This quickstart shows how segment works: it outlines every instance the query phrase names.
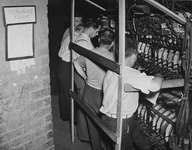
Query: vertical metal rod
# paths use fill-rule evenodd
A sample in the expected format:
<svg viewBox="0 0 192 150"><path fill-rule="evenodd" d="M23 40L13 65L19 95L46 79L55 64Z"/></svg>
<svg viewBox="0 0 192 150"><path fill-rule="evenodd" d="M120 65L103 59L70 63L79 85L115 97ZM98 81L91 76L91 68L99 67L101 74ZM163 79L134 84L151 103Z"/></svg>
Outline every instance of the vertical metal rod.
<svg viewBox="0 0 192 150"><path fill-rule="evenodd" d="M74 34L74 14L75 4L75 0L72 0L71 3L71 28L70 35L72 36L70 36L72 43L74 40L74 36L73 38ZM73 144L74 142L74 101L72 97L71 98L71 138ZM73 61L74 63L73 57L74 53L73 55L73 50L71 50L71 88L73 92L74 90L74 72Z"/></svg>
<svg viewBox="0 0 192 150"><path fill-rule="evenodd" d="M121 149L122 133L122 95L124 91L123 87L124 83L124 79L123 78L124 74L125 56L125 0L119 0L119 18L118 16L119 22L119 64L121 65L120 68L119 82L118 95L117 113L117 125L116 130L117 138L117 142L115 146L115 150L119 150Z"/></svg>

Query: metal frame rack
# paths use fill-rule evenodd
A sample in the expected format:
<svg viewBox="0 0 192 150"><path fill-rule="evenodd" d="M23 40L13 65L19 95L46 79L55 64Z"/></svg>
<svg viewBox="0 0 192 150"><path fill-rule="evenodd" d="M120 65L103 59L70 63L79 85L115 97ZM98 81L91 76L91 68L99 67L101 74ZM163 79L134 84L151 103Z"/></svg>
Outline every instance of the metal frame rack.
<svg viewBox="0 0 192 150"><path fill-rule="evenodd" d="M87 115L91 117L94 122L96 122L99 127L116 143L115 148L115 150L120 150L121 148L121 141L122 119L122 108L121 104L122 94L125 89L126 91L126 85L124 85L124 81L123 79L124 73L125 59L124 57L125 53L124 49L125 49L126 18L126 3L125 5L126 0L119 0L118 3L118 12L120 17L118 17L119 39L119 62L117 63L109 60L101 56L91 52L73 43L73 33L71 37L70 48L72 51L72 56L74 51L82 55L99 64L104 66L113 71L119 74L119 89L118 96L117 117L117 124L116 133L115 133L105 126L105 124L87 108L74 92L74 88L73 84L74 80L74 70L73 65L71 66L72 68L72 75L70 95L71 95L71 112L72 110L71 117L71 128L72 142L74 142L74 102L75 102L85 111ZM153 0L143 0L163 12L175 20L185 26L186 22L186 21L181 18L177 15L168 9ZM169 88L181 86L186 86L186 84L188 84L186 80L179 80L179 82L175 83L167 81L168 82L164 82L162 88ZM74 10L75 0L72 0L71 5L71 22L72 34L74 31L74 26L73 28L74 20ZM188 51L191 51L191 43L192 39L191 38L192 30L188 31L189 40L190 42L188 47ZM186 98L188 99L188 94L187 92ZM74 59L73 61L72 59L72 64L73 64ZM172 83L174 84L169 84Z"/></svg>
<svg viewBox="0 0 192 150"><path fill-rule="evenodd" d="M72 99L72 116L71 122L72 120L72 126L71 130L72 134L72 142L74 142L74 123L73 125L74 119L74 102L73 100L81 106L85 111L98 125L116 144L115 147L116 150L120 150L121 142L121 129L122 129L121 102L122 89L124 89L123 80L122 76L123 76L124 59L125 39L125 1L123 1L125 0L119 1L119 15L121 16L119 19L119 29L121 29L119 33L119 57L119 63L114 62L107 59L89 51L71 42L69 47L81 55L83 55L93 61L101 65L104 65L109 69L119 74L119 92L118 97L119 97L118 101L117 116L117 126L116 130L117 132L115 133L106 127L101 120L90 111L86 107L73 91L73 87L71 91L70 92ZM74 5L75 1L73 0L72 3L72 17L73 19L74 13ZM73 83L74 79L72 79L72 87ZM72 25L74 20L72 19ZM72 72L72 77L73 75L73 70ZM73 33L74 29L72 29ZM72 40L73 42L73 37Z"/></svg>

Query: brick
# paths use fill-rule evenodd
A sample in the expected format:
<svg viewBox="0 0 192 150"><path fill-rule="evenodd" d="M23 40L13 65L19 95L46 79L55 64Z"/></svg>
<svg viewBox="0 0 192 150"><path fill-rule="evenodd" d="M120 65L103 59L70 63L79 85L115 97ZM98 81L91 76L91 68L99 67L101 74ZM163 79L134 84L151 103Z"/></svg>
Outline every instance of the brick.
<svg viewBox="0 0 192 150"><path fill-rule="evenodd" d="M50 121L48 125L47 123L44 129L44 133L45 132L49 131L53 129L53 123L51 122Z"/></svg>
<svg viewBox="0 0 192 150"><path fill-rule="evenodd" d="M14 109L20 109L29 104L30 103L31 103L30 93L25 93L21 94L19 98L14 101Z"/></svg>
<svg viewBox="0 0 192 150"><path fill-rule="evenodd" d="M7 90L9 86L9 82L5 80L3 82L1 79L0 90L0 100L7 98L6 97L6 88Z"/></svg>
<svg viewBox="0 0 192 150"><path fill-rule="evenodd" d="M42 69L41 70L40 76L44 76L42 77L46 76L49 77L46 75L49 75L50 71L49 66L46 66Z"/></svg>
<svg viewBox="0 0 192 150"><path fill-rule="evenodd" d="M3 143L0 139L0 150L10 150L11 149L9 144L7 143Z"/></svg>
<svg viewBox="0 0 192 150"><path fill-rule="evenodd" d="M33 82L37 82L37 81L41 82L41 78L39 74L41 73L40 65L39 67L37 63L34 67L30 68L28 72L30 72L27 77L28 77L28 81ZM40 88L39 86L38 88ZM34 71L31 71L32 70Z"/></svg>
<svg viewBox="0 0 192 150"><path fill-rule="evenodd" d="M48 139L53 138L53 131L49 131L47 134L47 137Z"/></svg>
<svg viewBox="0 0 192 150"><path fill-rule="evenodd" d="M31 123L25 126L24 127L24 133L30 132L31 131L37 128L41 128L44 123L45 122L41 119L37 120L35 122L31 122Z"/></svg>
<svg viewBox="0 0 192 150"><path fill-rule="evenodd" d="M9 106L12 104L12 100L8 99L6 100L0 100L0 111L1 109L0 118L0 123L1 121L1 116L4 114L2 112L6 113L4 112L10 112L12 109L13 108ZM11 108L11 109L10 110L10 108Z"/></svg>
<svg viewBox="0 0 192 150"><path fill-rule="evenodd" d="M6 132L7 131L6 126L7 125L3 124L1 125L0 126L0 135Z"/></svg>
<svg viewBox="0 0 192 150"><path fill-rule="evenodd" d="M52 121L52 114L50 114L46 116L45 121L45 122Z"/></svg>
<svg viewBox="0 0 192 150"><path fill-rule="evenodd" d="M11 143L12 148L13 147L17 147L25 142L24 141L24 140L26 136L22 136L24 135L20 136L16 138L13 139Z"/></svg>
<svg viewBox="0 0 192 150"><path fill-rule="evenodd" d="M41 44L44 43L48 40L47 39L46 37L41 37L38 42L40 42L38 43L42 45L40 52L39 50L38 53L38 57L46 56L44 57L46 57L48 52L48 48L46 48L48 47L44 48L45 46ZM46 38L46 39L45 40L45 38ZM49 58L48 57L48 59L49 59Z"/></svg>
<svg viewBox="0 0 192 150"><path fill-rule="evenodd" d="M15 148L12 148L12 150L26 150L24 146L19 146Z"/></svg>
<svg viewBox="0 0 192 150"><path fill-rule="evenodd" d="M18 137L18 136L22 135L22 130L20 129L16 129L18 130L12 130L14 131L7 132L4 134L0 135L0 141L3 142L7 142L14 138Z"/></svg>
<svg viewBox="0 0 192 150"><path fill-rule="evenodd" d="M4 123L5 121L5 119L3 113L0 113L0 125Z"/></svg>
<svg viewBox="0 0 192 150"><path fill-rule="evenodd" d="M42 83L38 80L33 81L35 82L29 82L25 84L23 88L23 92L28 92L33 91L39 88L41 84Z"/></svg>
<svg viewBox="0 0 192 150"><path fill-rule="evenodd" d="M13 113L8 114L6 119L7 121L7 126L8 130L16 129L19 128L25 124L29 123L32 119L30 118L32 118L31 114L30 109L25 109L29 107L26 107L22 109L23 110L13 112ZM26 113L23 113L24 112Z"/></svg>
<svg viewBox="0 0 192 150"><path fill-rule="evenodd" d="M12 140L12 144L11 142L12 147L18 147L20 145L24 145L24 143L26 143L35 139L36 137L35 131L33 132L29 132L31 133L24 134Z"/></svg>
<svg viewBox="0 0 192 150"><path fill-rule="evenodd" d="M46 78L42 80L42 86L45 87L49 86L50 84L50 79L48 78Z"/></svg>
<svg viewBox="0 0 192 150"><path fill-rule="evenodd" d="M12 97L16 97L18 93L20 87L18 86L14 86L12 82L14 81L6 81L6 84L4 84L0 85L1 86L0 89L0 100L7 99ZM10 90L7 90L8 89Z"/></svg>
<svg viewBox="0 0 192 150"><path fill-rule="evenodd" d="M37 137L41 136L45 133L44 129L45 131L44 127L45 126L42 127L35 131L35 136Z"/></svg>
<svg viewBox="0 0 192 150"><path fill-rule="evenodd" d="M6 88L10 90L5 90L7 89L0 90L0 100L6 99L16 96L16 91L12 88L10 87Z"/></svg>
<svg viewBox="0 0 192 150"><path fill-rule="evenodd" d="M45 56L41 58L41 65L45 65L49 64L49 58L48 60L47 56Z"/></svg>
<svg viewBox="0 0 192 150"><path fill-rule="evenodd" d="M53 139L48 139L50 140L45 143L41 145L43 146L38 147L38 150L45 150L49 149L53 147L54 143Z"/></svg>
<svg viewBox="0 0 192 150"><path fill-rule="evenodd" d="M55 150L55 146L53 145L52 147L48 148L48 150Z"/></svg>
<svg viewBox="0 0 192 150"><path fill-rule="evenodd" d="M22 125L28 124L29 122L33 121L33 115L32 113L36 111L40 111L38 110L42 107L43 101L38 101L27 105L20 110L18 110L8 114L6 119L7 121L8 130L9 129L13 129L18 128ZM26 113L23 113L24 112Z"/></svg>
<svg viewBox="0 0 192 150"><path fill-rule="evenodd" d="M50 140L49 138L49 141L45 144L45 148L52 147L53 144L54 146L54 141L52 137Z"/></svg>
<svg viewBox="0 0 192 150"><path fill-rule="evenodd" d="M43 104L43 101L41 100L39 101L37 101L33 102L26 107L24 108L26 112L33 112L41 108Z"/></svg>
<svg viewBox="0 0 192 150"><path fill-rule="evenodd" d="M44 99L45 106L47 106L51 105L51 97L50 96Z"/></svg>
<svg viewBox="0 0 192 150"><path fill-rule="evenodd" d="M50 86L49 88L43 89L33 92L32 92L31 96L33 100L36 99L46 96L50 95Z"/></svg>
<svg viewBox="0 0 192 150"><path fill-rule="evenodd" d="M46 141L46 137L44 136L40 136L42 137L38 137L30 141L25 144L25 148L28 150L34 149L36 147L40 145ZM43 148L42 150L44 150Z"/></svg>
<svg viewBox="0 0 192 150"><path fill-rule="evenodd" d="M45 116L51 113L52 108L50 107L52 106L49 106L45 108L36 112L34 115L34 118L32 119L37 119Z"/></svg>

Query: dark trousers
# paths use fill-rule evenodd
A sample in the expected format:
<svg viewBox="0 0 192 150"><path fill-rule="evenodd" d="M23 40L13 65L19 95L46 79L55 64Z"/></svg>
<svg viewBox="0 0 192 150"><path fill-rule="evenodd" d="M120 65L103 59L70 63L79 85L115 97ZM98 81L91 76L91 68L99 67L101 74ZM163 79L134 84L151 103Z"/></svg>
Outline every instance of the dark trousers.
<svg viewBox="0 0 192 150"><path fill-rule="evenodd" d="M98 116L99 112L99 108L101 107L103 95L103 91L102 90L98 90L94 88L93 88L86 84L85 87L83 98L83 100L86 106L97 116ZM89 132L90 141L92 148L92 150L101 150L102 148L101 144L100 129L94 121L88 116L87 117L87 121Z"/></svg>
<svg viewBox="0 0 192 150"><path fill-rule="evenodd" d="M123 119L122 132L122 133L121 150L133 150L133 133L135 129L136 125L136 122L133 116L127 119ZM116 128L117 120L116 118L112 118L105 115L104 114L101 118L104 123L114 132L116 132ZM108 142L110 143L106 143L107 147L107 150L114 150L114 143Z"/></svg>
<svg viewBox="0 0 192 150"><path fill-rule="evenodd" d="M77 133L80 140L85 141L89 141L88 127L87 126L86 116L83 110L81 110L81 108L77 106L76 108L77 110L77 119L76 117L77 123ZM83 95L85 86L85 82L83 78L75 71L74 73L74 77L76 88L77 88L76 93L81 100L82 100Z"/></svg>
<svg viewBox="0 0 192 150"><path fill-rule="evenodd" d="M57 67L57 73L59 81L59 101L60 115L61 119L65 121L68 120L70 120L70 113L71 115L70 111L71 105L70 101L69 90L71 86L71 65L70 67L71 63L70 62L66 62L60 59Z"/></svg>
<svg viewBox="0 0 192 150"><path fill-rule="evenodd" d="M121 150L133 150L133 142L139 150L145 150L149 149L150 145L149 141L148 140L143 134L140 130L137 125L137 123L134 116L131 117L126 119L123 119L122 131L122 135ZM101 118L104 123L114 132L116 132L116 126L117 122L116 118L112 118L105 115L104 114ZM114 143L109 137L105 139L107 150L115 150Z"/></svg>

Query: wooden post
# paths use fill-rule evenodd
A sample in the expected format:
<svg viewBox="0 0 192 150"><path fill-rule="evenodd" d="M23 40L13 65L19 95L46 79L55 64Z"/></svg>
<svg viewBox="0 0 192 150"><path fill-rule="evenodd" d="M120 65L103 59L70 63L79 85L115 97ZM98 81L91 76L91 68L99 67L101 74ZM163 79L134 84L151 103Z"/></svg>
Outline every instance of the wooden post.
<svg viewBox="0 0 192 150"><path fill-rule="evenodd" d="M74 8L75 4L75 0L72 0L71 3L71 29L70 34L71 34L70 38L72 39L70 39L73 43L74 37L73 37L74 35L74 12L75 6ZM72 97L71 98L71 138L73 144L74 142L74 101ZM73 56L73 50L71 50L71 88L73 92L74 90L74 72L73 61L74 63Z"/></svg>
<svg viewBox="0 0 192 150"><path fill-rule="evenodd" d="M118 5L119 11L119 18L118 16L119 22L119 64L121 65L120 68L119 82L118 95L117 113L117 125L116 130L117 138L117 142L115 146L115 150L119 150L121 149L122 131L122 104L121 106L122 99L122 95L124 91L124 83L123 79L124 73L125 55L125 4L125 0L119 0L119 7Z"/></svg>

